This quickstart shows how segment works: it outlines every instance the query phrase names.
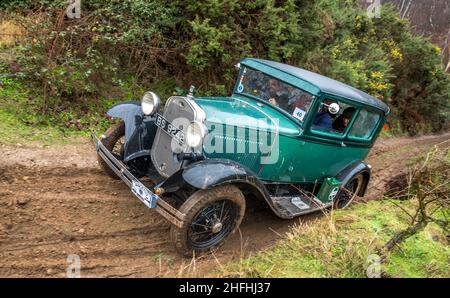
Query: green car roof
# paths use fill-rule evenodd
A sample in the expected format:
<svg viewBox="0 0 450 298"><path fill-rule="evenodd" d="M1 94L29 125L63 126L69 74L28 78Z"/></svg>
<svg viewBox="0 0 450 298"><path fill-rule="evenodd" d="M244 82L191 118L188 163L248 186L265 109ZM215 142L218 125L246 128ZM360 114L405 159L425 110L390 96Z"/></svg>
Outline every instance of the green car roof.
<svg viewBox="0 0 450 298"><path fill-rule="evenodd" d="M380 109L387 115L389 112L389 107L383 102L358 89L343 83L316 73L311 72L297 67L277 62L267 60L251 58L246 58L241 60L241 64L243 64L253 68L258 68L258 66L266 66L283 72L295 77L312 85L319 89L321 92L345 98Z"/></svg>

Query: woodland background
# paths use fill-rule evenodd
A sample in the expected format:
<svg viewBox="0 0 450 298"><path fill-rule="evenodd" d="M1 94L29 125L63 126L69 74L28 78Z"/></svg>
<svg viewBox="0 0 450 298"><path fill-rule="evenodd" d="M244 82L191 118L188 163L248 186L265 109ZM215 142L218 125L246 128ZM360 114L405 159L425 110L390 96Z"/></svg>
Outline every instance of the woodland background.
<svg viewBox="0 0 450 298"><path fill-rule="evenodd" d="M66 16L67 0L1 0L0 5L1 28L0 35L0 94L2 109L19 117L22 122L34 126L58 126L62 129L84 130L90 127L104 126L103 116L110 104L127 99L139 99L145 90L154 90L164 99L175 92L182 93L191 85L198 87L198 95L228 95L235 81L236 72L233 66L243 57L256 57L279 61L301 67L345 82L386 102L393 109L389 123L392 134L407 133L411 135L440 131L448 128L450 109L450 75L444 71L448 63L448 34L450 27L450 10L447 0L426 1L400 0L383 1L380 17L368 18L366 1L346 0L284 0L223 1L101 0L82 0L81 19L70 19Z"/></svg>

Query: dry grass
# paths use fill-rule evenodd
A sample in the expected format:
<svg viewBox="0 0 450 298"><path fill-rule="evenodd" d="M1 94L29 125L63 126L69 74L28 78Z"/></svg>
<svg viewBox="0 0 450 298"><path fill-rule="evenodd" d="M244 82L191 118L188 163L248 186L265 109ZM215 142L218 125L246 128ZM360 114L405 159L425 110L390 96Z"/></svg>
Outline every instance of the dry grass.
<svg viewBox="0 0 450 298"><path fill-rule="evenodd" d="M24 36L25 32L25 30L20 26L12 21L8 20L5 20L0 22L0 46L5 47L16 45L21 42Z"/></svg>
<svg viewBox="0 0 450 298"><path fill-rule="evenodd" d="M270 249L225 265L217 269L216 276L227 277L366 277L370 262L370 257L377 254L378 250L390 239L395 232L404 228L407 222L407 216L390 201L371 201L366 204L356 204L349 210L342 210L330 213L312 222L300 223L291 229L278 244ZM434 224L425 229L423 233L406 241L400 250L393 252L388 263L381 265L381 272L384 276L403 277L438 277L449 276L449 270L445 260L449 251L447 245L431 239L445 239L445 235ZM410 210L414 207L414 202L408 201L402 201L403 208Z"/></svg>

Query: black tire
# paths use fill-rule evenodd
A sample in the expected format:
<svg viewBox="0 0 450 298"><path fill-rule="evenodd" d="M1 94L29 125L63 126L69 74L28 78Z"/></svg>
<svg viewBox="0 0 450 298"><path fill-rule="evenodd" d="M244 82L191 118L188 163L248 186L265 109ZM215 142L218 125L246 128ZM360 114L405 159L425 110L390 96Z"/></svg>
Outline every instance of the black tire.
<svg viewBox="0 0 450 298"><path fill-rule="evenodd" d="M238 229L244 216L246 204L245 198L237 186L230 185L226 185L207 190L198 190L185 201L179 210L185 214L182 228L172 226L170 232L171 238L174 243L177 250L184 255L191 256L194 251L196 255L218 247L232 234Z"/></svg>
<svg viewBox="0 0 450 298"><path fill-rule="evenodd" d="M357 196L362 187L364 178L362 173L358 173L351 178L342 189L338 192L333 201L333 209L344 209L348 207Z"/></svg>
<svg viewBox="0 0 450 298"><path fill-rule="evenodd" d="M102 144L110 151L120 160L123 160L123 145L122 141L124 142L125 129L125 125L123 121L113 125L102 135L101 140ZM99 164L103 171L111 177L115 179L120 179L109 166L105 162L98 154L97 159Z"/></svg>

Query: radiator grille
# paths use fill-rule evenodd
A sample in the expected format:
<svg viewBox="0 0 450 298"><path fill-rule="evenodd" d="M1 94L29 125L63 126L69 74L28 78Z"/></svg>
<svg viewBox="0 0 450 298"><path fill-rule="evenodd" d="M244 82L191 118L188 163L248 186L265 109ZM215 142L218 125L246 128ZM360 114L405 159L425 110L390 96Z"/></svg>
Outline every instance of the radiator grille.
<svg viewBox="0 0 450 298"><path fill-rule="evenodd" d="M187 148L183 149L178 147L172 137L165 133L162 129L158 128L153 145L151 154L152 162L161 176L168 177L181 168L182 162L177 158L177 154L183 151L187 151ZM167 120L185 133L188 125L196 118L195 108L190 100L184 97L175 96L168 99L166 103L163 116Z"/></svg>

